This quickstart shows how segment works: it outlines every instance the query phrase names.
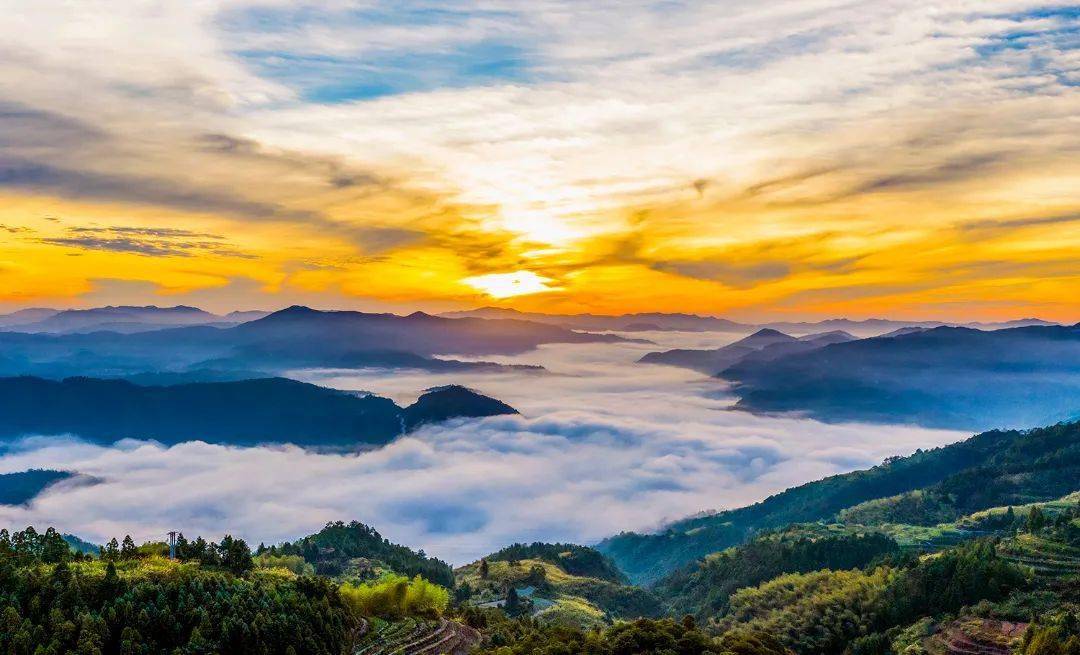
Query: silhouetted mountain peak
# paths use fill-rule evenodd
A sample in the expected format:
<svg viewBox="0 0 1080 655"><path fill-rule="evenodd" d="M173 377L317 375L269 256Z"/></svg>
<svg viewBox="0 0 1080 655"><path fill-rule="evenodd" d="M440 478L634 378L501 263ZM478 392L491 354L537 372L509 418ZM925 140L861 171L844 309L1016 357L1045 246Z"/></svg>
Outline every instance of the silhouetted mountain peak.
<svg viewBox="0 0 1080 655"><path fill-rule="evenodd" d="M273 312L266 317L268 318L278 316L307 316L325 313L306 306L300 305L293 305L284 309Z"/></svg>
<svg viewBox="0 0 1080 655"><path fill-rule="evenodd" d="M778 330L770 328L762 328L752 334L747 338L760 337L785 337L790 336L783 333Z"/></svg>
<svg viewBox="0 0 1080 655"><path fill-rule="evenodd" d="M748 336L731 344L733 346L745 346L758 348L776 343L792 342L799 341L796 338L774 329L770 328L763 328Z"/></svg>
<svg viewBox="0 0 1080 655"><path fill-rule="evenodd" d="M446 385L427 389L414 404L406 408L403 412L406 430L411 430L423 424L437 422L460 416L478 417L513 414L519 413L516 409L498 400L481 394L462 385Z"/></svg>

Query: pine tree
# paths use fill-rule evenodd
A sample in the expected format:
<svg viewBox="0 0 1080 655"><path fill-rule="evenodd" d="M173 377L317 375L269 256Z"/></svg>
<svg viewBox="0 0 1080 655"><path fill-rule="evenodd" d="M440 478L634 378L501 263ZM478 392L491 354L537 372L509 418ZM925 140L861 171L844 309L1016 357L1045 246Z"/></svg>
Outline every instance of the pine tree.
<svg viewBox="0 0 1080 655"><path fill-rule="evenodd" d="M126 535L122 543L120 550L120 559L127 560L136 559L137 555L137 549L135 544L130 535Z"/></svg>

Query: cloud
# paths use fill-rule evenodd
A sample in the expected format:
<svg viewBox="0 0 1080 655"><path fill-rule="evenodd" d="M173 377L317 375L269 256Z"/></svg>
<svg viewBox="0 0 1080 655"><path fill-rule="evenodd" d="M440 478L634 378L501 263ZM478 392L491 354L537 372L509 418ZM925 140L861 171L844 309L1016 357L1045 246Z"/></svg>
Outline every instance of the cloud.
<svg viewBox="0 0 1080 655"><path fill-rule="evenodd" d="M314 220L317 215L311 211L293 210L271 203L248 200L237 194L221 190L191 188L175 181L150 177L88 172L4 157L0 159L0 186L35 192L58 193L65 197L79 199L117 200L198 211L213 211L237 214L248 217L306 219Z"/></svg>
<svg viewBox="0 0 1080 655"><path fill-rule="evenodd" d="M654 265L657 270L671 272L694 278L719 281L730 286L742 287L751 286L761 281L779 279L787 276L791 271L791 265L781 261L770 262L766 261L739 265L713 260L711 261L675 261L661 262Z"/></svg>
<svg viewBox="0 0 1080 655"><path fill-rule="evenodd" d="M574 311L665 308L700 311L760 310L788 300L790 310L818 311L799 294L840 284L822 261L863 261L866 255L958 239L954 225L991 207L1013 215L1075 212L1078 152L1074 13L1038 0L963 0L943 8L935 0L683 3L475 2L324 3L299 7L246 0L162 1L150 12L131 2L110 7L105 18L97 4L20 3L5 15L0 73L0 138L8 147L0 171L4 194L57 196L89 204L120 203L228 218L227 236L241 244L251 224L282 224L273 234L258 234L273 260L243 272L278 290L285 276L347 304L360 292L388 300L474 301L461 278L526 269L558 280L561 291L517 304L555 304ZM730 261L722 252L823 231L843 234L826 252L792 253L793 260ZM904 300L901 311L954 291L908 257L876 258L876 280L930 280L923 296ZM290 268L316 251L349 249L356 263L316 275L290 276ZM634 236L634 215L656 216L635 261L603 256ZM1055 306L1066 317L1070 289L1031 278L1031 301ZM1031 243L953 255L955 259L1027 258ZM1002 280L988 270L981 286L966 289L973 302L986 300ZM60 288L78 288L92 272L75 267ZM900 301L883 286L878 305ZM861 302L831 306L859 313Z"/></svg>
<svg viewBox="0 0 1080 655"><path fill-rule="evenodd" d="M67 229L67 236L40 238L39 242L78 249L107 251L159 257L221 256L235 258L249 258L254 257L230 246L221 235L202 233L176 228L150 228L123 226L105 227L72 227Z"/></svg>
<svg viewBox="0 0 1080 655"><path fill-rule="evenodd" d="M644 529L701 510L743 505L809 479L880 462L884 457L957 440L962 434L898 426L828 425L795 418L763 418L729 410L730 398L715 394L721 383L678 369L636 366L633 362L648 345L552 346L507 361L542 363L554 373L541 377L512 373L441 376L418 372L328 371L302 373L297 376L345 388L377 389L404 403L427 387L454 379L519 406L525 415L456 421L428 427L379 450L354 454L318 454L291 447L233 448L194 442L170 447L131 441L107 448L56 438L31 438L0 457L0 472L45 466L82 471L103 480L92 488L57 486L25 508L0 507L0 524L52 525L97 540L130 532L139 539L158 538L172 528L213 537L229 530L257 543L295 538L318 529L325 521L357 519L374 525L387 536L460 564L513 541L544 540L592 542L625 529ZM719 344L733 335L656 333L663 346Z"/></svg>
<svg viewBox="0 0 1080 655"><path fill-rule="evenodd" d="M983 236L996 235L1000 233L1034 227L1052 226L1080 222L1080 212L1068 212L1070 213L1041 216L1031 216L997 219L985 219L969 221L961 223L956 227L963 232L971 232Z"/></svg>

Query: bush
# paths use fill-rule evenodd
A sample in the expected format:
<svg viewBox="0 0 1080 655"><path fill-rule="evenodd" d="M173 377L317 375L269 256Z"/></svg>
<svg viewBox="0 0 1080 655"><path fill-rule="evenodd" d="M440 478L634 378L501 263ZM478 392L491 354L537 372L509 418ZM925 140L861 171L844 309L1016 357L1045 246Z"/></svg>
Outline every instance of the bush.
<svg viewBox="0 0 1080 655"><path fill-rule="evenodd" d="M374 582L355 585L347 583L341 586L339 592L346 605L359 615L392 619L410 616L434 618L441 615L449 604L450 595L448 590L426 580L418 575L411 579L400 575L389 574Z"/></svg>

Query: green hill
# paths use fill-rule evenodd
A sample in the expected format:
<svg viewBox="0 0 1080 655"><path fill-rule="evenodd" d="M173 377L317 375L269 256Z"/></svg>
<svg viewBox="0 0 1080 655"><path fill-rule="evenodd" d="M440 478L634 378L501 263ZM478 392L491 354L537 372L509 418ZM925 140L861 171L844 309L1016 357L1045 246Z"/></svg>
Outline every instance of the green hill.
<svg viewBox="0 0 1080 655"><path fill-rule="evenodd" d="M656 616L660 611L660 604L652 593L644 589L626 584L625 578L607 558L591 548L569 544L515 544L478 561L455 569L457 596L475 607L500 607L512 614L531 615L541 622L583 628L609 624L612 620ZM510 600L512 588L517 600Z"/></svg>
<svg viewBox="0 0 1080 655"><path fill-rule="evenodd" d="M293 542L259 549L257 555L282 556L299 556L314 567L317 573L333 577L346 576L369 579L387 571L410 577L418 575L425 579L445 587L452 587L454 583L454 573L450 566L441 560L428 556L422 551L415 551L405 546L392 543L372 527L354 521L347 524L341 521L329 523L317 533Z"/></svg>
<svg viewBox="0 0 1080 655"><path fill-rule="evenodd" d="M759 531L796 523L830 519L856 505L921 489L948 501L948 511L958 516L990 507L1054 499L1076 490L1080 472L1080 423L1068 423L1025 431L991 431L976 435L962 442L904 457L892 458L874 468L833 476L795 487L751 506L680 521L655 534L624 533L601 542L597 549L612 558L631 581L641 584L651 582L708 554L746 541ZM926 515L899 522L926 522Z"/></svg>

